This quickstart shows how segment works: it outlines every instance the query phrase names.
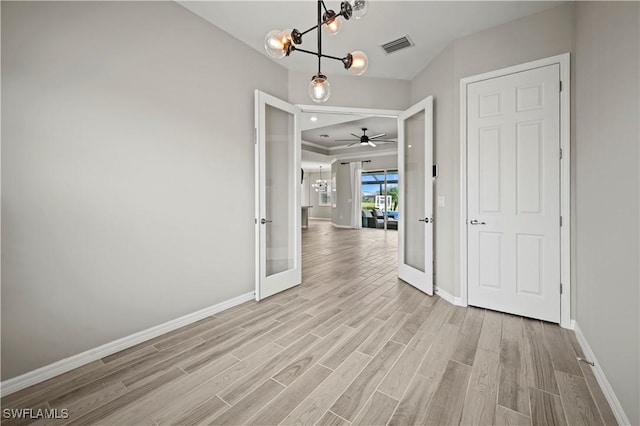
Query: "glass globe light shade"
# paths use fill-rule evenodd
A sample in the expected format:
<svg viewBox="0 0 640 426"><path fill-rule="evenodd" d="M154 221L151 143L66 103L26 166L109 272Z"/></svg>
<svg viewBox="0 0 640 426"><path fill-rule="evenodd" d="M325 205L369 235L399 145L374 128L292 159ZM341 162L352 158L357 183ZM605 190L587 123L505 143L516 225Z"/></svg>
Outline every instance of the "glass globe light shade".
<svg viewBox="0 0 640 426"><path fill-rule="evenodd" d="M277 30L272 30L266 35L265 40L265 48L266 52L270 57L278 59L283 58L286 54L286 35L284 35L284 32Z"/></svg>
<svg viewBox="0 0 640 426"><path fill-rule="evenodd" d="M354 19L358 20L365 16L367 12L368 8L368 2L365 0L354 0L352 4L352 11Z"/></svg>
<svg viewBox="0 0 640 426"><path fill-rule="evenodd" d="M327 77L321 74L313 76L308 88L309 94L313 102L318 103L324 103L329 99L330 95L330 84L328 81Z"/></svg>
<svg viewBox="0 0 640 426"><path fill-rule="evenodd" d="M285 30L281 32L281 35L285 50L286 50L286 46L293 43L292 39L291 34L293 30L291 29L285 29Z"/></svg>
<svg viewBox="0 0 640 426"><path fill-rule="evenodd" d="M357 75L361 75L367 70L368 66L368 57L364 52L360 51L356 51L351 54L352 58L352 62L349 70L352 74Z"/></svg>
<svg viewBox="0 0 640 426"><path fill-rule="evenodd" d="M325 28L327 32L331 35L335 35L339 33L342 27L342 23L341 18L337 17L325 25Z"/></svg>

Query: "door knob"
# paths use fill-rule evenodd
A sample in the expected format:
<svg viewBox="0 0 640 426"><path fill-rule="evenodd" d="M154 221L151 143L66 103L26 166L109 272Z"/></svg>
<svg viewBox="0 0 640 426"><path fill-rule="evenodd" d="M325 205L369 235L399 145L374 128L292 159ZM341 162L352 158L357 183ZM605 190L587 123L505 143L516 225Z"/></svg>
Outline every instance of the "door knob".
<svg viewBox="0 0 640 426"><path fill-rule="evenodd" d="M473 225L483 225L487 224L485 222L481 222L475 219L474 219L470 221L470 224Z"/></svg>
<svg viewBox="0 0 640 426"><path fill-rule="evenodd" d="M422 219L418 219L418 221L428 223L432 223L433 221L433 219L431 218L426 218Z"/></svg>
<svg viewBox="0 0 640 426"><path fill-rule="evenodd" d="M268 220L264 218L262 218L260 222L262 224L271 223L272 221L273 220Z"/></svg>

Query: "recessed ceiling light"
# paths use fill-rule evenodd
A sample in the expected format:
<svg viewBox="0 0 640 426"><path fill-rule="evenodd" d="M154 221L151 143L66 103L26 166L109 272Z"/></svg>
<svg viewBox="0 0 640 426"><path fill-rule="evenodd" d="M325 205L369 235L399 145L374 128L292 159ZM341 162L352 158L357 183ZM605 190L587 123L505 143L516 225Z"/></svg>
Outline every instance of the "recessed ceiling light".
<svg viewBox="0 0 640 426"><path fill-rule="evenodd" d="M327 134L321 134L320 137L323 138L329 138L329 135Z"/></svg>
<svg viewBox="0 0 640 426"><path fill-rule="evenodd" d="M408 145L408 148L411 148L412 146L413 145Z"/></svg>
<svg viewBox="0 0 640 426"><path fill-rule="evenodd" d="M318 118L315 116L311 116L310 119L313 123L314 122L318 121Z"/></svg>

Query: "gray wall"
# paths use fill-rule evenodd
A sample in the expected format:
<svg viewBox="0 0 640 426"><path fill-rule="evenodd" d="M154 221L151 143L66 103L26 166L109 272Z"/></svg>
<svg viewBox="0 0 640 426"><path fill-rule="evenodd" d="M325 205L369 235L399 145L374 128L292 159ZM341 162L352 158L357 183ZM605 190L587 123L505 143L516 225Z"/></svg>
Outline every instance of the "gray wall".
<svg viewBox="0 0 640 426"><path fill-rule="evenodd" d="M173 2L19 2L2 2L2 380L254 290L253 91L257 88L287 99L288 71Z"/></svg>
<svg viewBox="0 0 640 426"><path fill-rule="evenodd" d="M640 81L640 8L638 2L581 2L576 5L576 146L576 215L577 311L576 320L615 391L631 424L640 425L640 322L639 225L640 211L639 207Z"/></svg>
<svg viewBox="0 0 640 426"><path fill-rule="evenodd" d="M325 179L330 182L330 167L323 167L323 173L305 170L304 178L302 186L302 195L301 197L303 205L310 205L315 207L309 209L309 218L326 219L331 219L331 206L319 206L319 192L316 192L314 188L310 186L318 179Z"/></svg>
<svg viewBox="0 0 640 426"><path fill-rule="evenodd" d="M455 295L459 295L459 123L459 80L463 77L567 52L572 52L572 216L572 313L592 348L632 424L639 424L640 380L639 362L640 306L638 261L640 254L638 246L639 230L638 156L639 134L639 17L638 2L576 2L563 5L455 41L446 48L412 82L412 103L430 95L435 96L435 158L441 168L434 196L445 196L446 207L436 207L435 249L437 285Z"/></svg>
<svg viewBox="0 0 640 426"><path fill-rule="evenodd" d="M331 87L331 95L329 99L323 106L341 106L383 109L406 109L409 105L411 83L406 80L375 78L363 76L351 76L345 69L344 74L336 74L329 76ZM313 74L297 71L289 71L289 101L295 104L301 104L308 105L313 104L308 94L308 85Z"/></svg>
<svg viewBox="0 0 640 426"><path fill-rule="evenodd" d="M572 51L573 45L573 4L569 3L498 26L454 41L437 56L411 83L411 104L430 95L434 95L434 149L436 161L439 165L439 175L434 190L434 202L435 280L437 285L455 296L459 296L460 229L459 222L460 209L459 124L459 82L461 78L525 62ZM445 196L445 207L437 207L437 196Z"/></svg>
<svg viewBox="0 0 640 426"><path fill-rule="evenodd" d="M337 188L336 203L336 207L332 209L332 223L337 225L351 227L355 225L352 222L352 211L353 205L351 180L350 167L348 164L341 165L342 162L358 161L354 159L338 160L332 164L332 174L336 173L336 184ZM398 168L398 162L397 155L388 155L384 156L374 157L363 156L362 159L372 161L362 165L362 170L370 170L393 169Z"/></svg>

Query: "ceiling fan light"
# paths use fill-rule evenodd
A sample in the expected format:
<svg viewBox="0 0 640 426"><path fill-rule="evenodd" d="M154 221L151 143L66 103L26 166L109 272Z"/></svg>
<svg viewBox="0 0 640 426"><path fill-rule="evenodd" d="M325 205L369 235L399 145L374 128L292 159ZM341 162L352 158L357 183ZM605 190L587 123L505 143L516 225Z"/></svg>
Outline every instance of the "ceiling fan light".
<svg viewBox="0 0 640 426"><path fill-rule="evenodd" d="M316 74L312 79L310 83L308 88L309 94L313 102L318 103L324 103L329 99L330 95L330 84L326 76L320 74Z"/></svg>
<svg viewBox="0 0 640 426"><path fill-rule="evenodd" d="M277 59L283 58L286 54L287 50L287 36L284 31L277 30L273 30L266 34L265 41L265 49L267 54L271 57Z"/></svg>
<svg viewBox="0 0 640 426"><path fill-rule="evenodd" d="M368 10L368 1L364 0L353 0L352 5L352 16L357 20L358 20L365 16Z"/></svg>
<svg viewBox="0 0 640 426"><path fill-rule="evenodd" d="M360 51L356 51L350 54L350 65L348 69L352 74L357 75L362 75L367 70L368 66L368 57L364 52Z"/></svg>

